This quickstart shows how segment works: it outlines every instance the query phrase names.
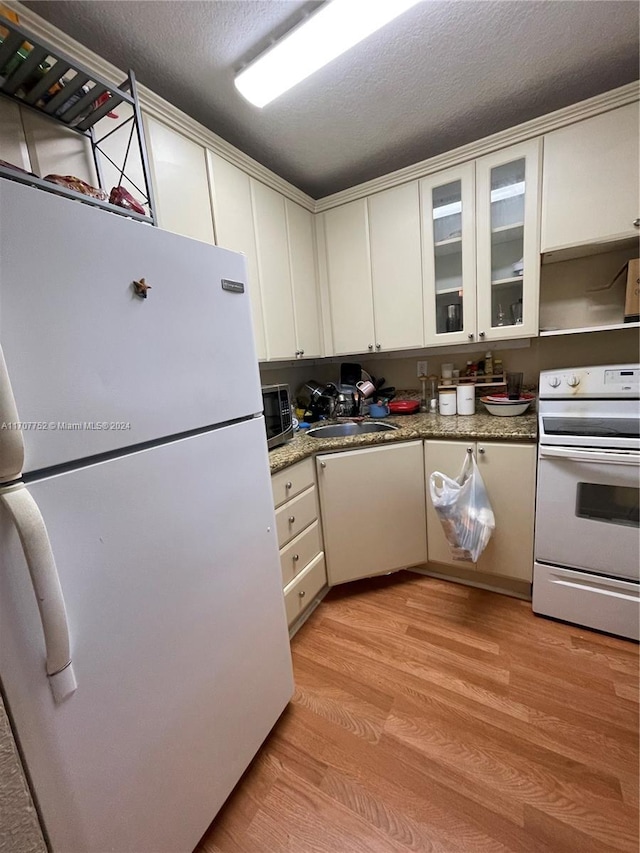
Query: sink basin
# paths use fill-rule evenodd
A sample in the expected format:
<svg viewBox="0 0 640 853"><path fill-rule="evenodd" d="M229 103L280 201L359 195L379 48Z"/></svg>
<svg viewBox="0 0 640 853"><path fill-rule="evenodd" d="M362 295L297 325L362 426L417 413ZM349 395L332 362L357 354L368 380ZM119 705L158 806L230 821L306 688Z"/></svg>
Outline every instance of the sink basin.
<svg viewBox="0 0 640 853"><path fill-rule="evenodd" d="M329 438L364 435L364 434L384 432L397 429L399 427L390 424L375 422L350 422L317 427L307 431L307 435L318 438Z"/></svg>

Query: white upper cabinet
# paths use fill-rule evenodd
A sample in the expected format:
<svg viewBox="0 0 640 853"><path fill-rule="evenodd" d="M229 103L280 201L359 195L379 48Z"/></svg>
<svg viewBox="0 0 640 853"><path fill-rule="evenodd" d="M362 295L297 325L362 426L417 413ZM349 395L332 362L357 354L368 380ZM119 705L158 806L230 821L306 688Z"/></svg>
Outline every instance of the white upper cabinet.
<svg viewBox="0 0 640 853"><path fill-rule="evenodd" d="M247 258L249 291L251 299L254 335L257 354L260 360L267 359L267 352L257 255L256 240L253 216L253 206L250 179L248 175L232 164L210 151L207 152L217 244L225 248L244 253Z"/></svg>
<svg viewBox="0 0 640 853"><path fill-rule="evenodd" d="M552 132L544 136L544 151L542 225L542 252L552 252L597 244L605 244L639 235L640 200L639 191L639 129L640 123L639 106L636 102Z"/></svg>
<svg viewBox="0 0 640 853"><path fill-rule="evenodd" d="M210 243L215 243L207 175L206 153L203 147L152 118L145 116L144 122L149 152L150 167L154 190L158 224L164 229Z"/></svg>
<svg viewBox="0 0 640 853"><path fill-rule="evenodd" d="M287 225L284 196L254 179L250 179L259 274L267 348L268 359L294 358L296 347Z"/></svg>
<svg viewBox="0 0 640 853"><path fill-rule="evenodd" d="M216 236L219 245L244 253L247 257L256 343L259 360L283 360L322 355L314 235L312 214L266 185L250 177L238 168L214 153L208 152Z"/></svg>
<svg viewBox="0 0 640 853"><path fill-rule="evenodd" d="M277 360L319 356L322 352L320 330L314 232L312 214L276 191L251 178L253 210L268 360Z"/></svg>
<svg viewBox="0 0 640 853"><path fill-rule="evenodd" d="M289 199L285 199L290 264L293 295L297 357L320 357L323 352L321 336L321 318L316 256L314 217L312 213Z"/></svg>
<svg viewBox="0 0 640 853"><path fill-rule="evenodd" d="M328 287L331 307L331 323L335 355L341 355L419 347L424 346L420 214L418 183L412 182L329 210L323 213Z"/></svg>
<svg viewBox="0 0 640 853"><path fill-rule="evenodd" d="M376 194L368 198L368 204L375 338L374 347L378 350L397 350L405 348L418 348L424 346L420 209L418 181L414 181Z"/></svg>
<svg viewBox="0 0 640 853"><path fill-rule="evenodd" d="M327 274L331 311L331 322L335 355L374 352L375 339L367 204L367 199L359 199L323 213L326 245Z"/></svg>
<svg viewBox="0 0 640 853"><path fill-rule="evenodd" d="M420 183L423 230L424 313L425 341L427 345L455 344L474 340L476 332L476 260L475 237L475 171L473 162L425 178Z"/></svg>
<svg viewBox="0 0 640 853"><path fill-rule="evenodd" d="M499 151L476 160L477 313L478 337L480 341L498 340L508 338L538 335L538 315L540 252L540 181L541 139L535 139Z"/></svg>

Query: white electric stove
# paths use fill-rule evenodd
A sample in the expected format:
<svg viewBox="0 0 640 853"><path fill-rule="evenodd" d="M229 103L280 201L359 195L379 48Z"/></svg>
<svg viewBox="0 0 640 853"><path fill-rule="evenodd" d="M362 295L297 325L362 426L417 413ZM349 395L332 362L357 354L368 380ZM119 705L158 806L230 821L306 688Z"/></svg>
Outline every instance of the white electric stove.
<svg viewBox="0 0 640 853"><path fill-rule="evenodd" d="M533 589L533 612L626 637L640 640L640 509L640 365L603 366L542 372L540 378L539 407L539 456Z"/></svg>

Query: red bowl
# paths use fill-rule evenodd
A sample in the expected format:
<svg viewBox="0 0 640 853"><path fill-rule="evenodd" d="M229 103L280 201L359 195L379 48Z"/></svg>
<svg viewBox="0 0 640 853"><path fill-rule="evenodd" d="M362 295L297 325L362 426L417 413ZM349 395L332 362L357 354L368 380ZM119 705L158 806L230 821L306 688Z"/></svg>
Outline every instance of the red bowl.
<svg viewBox="0 0 640 853"><path fill-rule="evenodd" d="M393 400L388 404L390 413L395 414L413 414L418 412L420 405L418 400Z"/></svg>

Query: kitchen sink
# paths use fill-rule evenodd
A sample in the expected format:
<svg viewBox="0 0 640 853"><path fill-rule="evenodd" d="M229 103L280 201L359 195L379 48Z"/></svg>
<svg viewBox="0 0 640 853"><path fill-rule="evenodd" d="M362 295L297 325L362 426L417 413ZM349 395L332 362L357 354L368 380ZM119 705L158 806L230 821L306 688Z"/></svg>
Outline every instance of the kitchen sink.
<svg viewBox="0 0 640 853"><path fill-rule="evenodd" d="M348 422L317 427L309 430L306 435L318 438L329 438L364 435L364 434L384 432L397 429L399 427L390 424L375 422Z"/></svg>

